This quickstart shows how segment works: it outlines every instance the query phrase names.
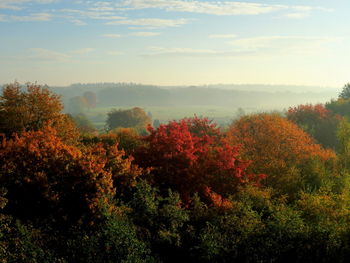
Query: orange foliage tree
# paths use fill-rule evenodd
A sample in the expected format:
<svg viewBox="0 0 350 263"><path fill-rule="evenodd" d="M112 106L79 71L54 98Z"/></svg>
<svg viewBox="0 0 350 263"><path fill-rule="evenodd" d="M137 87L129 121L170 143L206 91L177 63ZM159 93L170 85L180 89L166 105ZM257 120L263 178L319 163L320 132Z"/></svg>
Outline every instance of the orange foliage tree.
<svg viewBox="0 0 350 263"><path fill-rule="evenodd" d="M63 106L58 95L54 94L46 87L35 84L28 83L25 90L19 83L13 83L5 86L0 97L0 133L4 133L6 136L10 136L14 133L19 133L32 130L36 131L49 124L56 129L62 137L70 141L76 140L79 135L79 133L72 120L66 115L61 113Z"/></svg>
<svg viewBox="0 0 350 263"><path fill-rule="evenodd" d="M197 192L202 198L215 203L218 195L225 197L236 192L238 186L248 182L257 182L261 177L245 173L245 171L250 162L241 161L238 157L239 148L228 145L217 127L206 119L201 119L197 118L185 119L178 122L173 121L166 125L162 125L157 129L149 128L150 135L146 136L144 139L147 145L140 148L135 157L138 164L142 167L152 167L152 182L165 192L170 188L179 192L184 202L187 203L193 194Z"/></svg>
<svg viewBox="0 0 350 263"><path fill-rule="evenodd" d="M114 205L112 201L118 184L122 185L131 184L140 171L131 164L132 160L125 157L122 151L118 151L116 147L107 147L100 143L80 150L75 147L64 144L58 136L53 128L47 127L42 130L37 131L23 132L20 137L17 136L11 139L3 139L0 148L0 184L7 189L7 195L8 203L4 209L5 213L13 214L22 219L35 219L44 220L48 218L60 223L71 222L91 222L98 217L102 208L113 209Z"/></svg>
<svg viewBox="0 0 350 263"><path fill-rule="evenodd" d="M312 138L295 124L282 117L277 114L257 114L246 116L235 122L231 125L226 135L233 145L241 144L241 158L253 160L252 164L249 168L251 172L258 173L263 173L268 175L264 183L270 186L284 187L283 185L289 183L288 180L298 180L296 173L298 165L302 165L307 160L315 158L321 161L326 161L335 158L335 152L323 149L320 145L316 144Z"/></svg>

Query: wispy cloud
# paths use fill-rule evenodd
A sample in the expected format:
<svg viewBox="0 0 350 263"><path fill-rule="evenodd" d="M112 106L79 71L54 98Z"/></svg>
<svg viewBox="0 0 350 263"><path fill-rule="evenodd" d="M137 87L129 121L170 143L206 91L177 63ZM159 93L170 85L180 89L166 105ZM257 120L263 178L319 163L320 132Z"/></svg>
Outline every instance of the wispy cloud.
<svg viewBox="0 0 350 263"><path fill-rule="evenodd" d="M320 54L322 51L331 50L331 45L341 42L344 39L337 37L326 37L304 36L260 36L262 37L243 38L237 39L229 42L236 51L247 51L256 52L260 54L298 54L309 55Z"/></svg>
<svg viewBox="0 0 350 263"><path fill-rule="evenodd" d="M177 57L177 56L184 57L214 57L219 56L223 57L238 56L252 54L252 52L244 51L227 51L219 50L207 49L185 48L177 48L157 47L150 47L148 48L149 52L145 54L143 54L143 56L148 57L170 57L168 56Z"/></svg>
<svg viewBox="0 0 350 263"><path fill-rule="evenodd" d="M229 39L236 38L237 36L233 34L213 34L208 36L210 37L208 38L214 38L225 39Z"/></svg>
<svg viewBox="0 0 350 263"><path fill-rule="evenodd" d="M20 16L14 15L1 15L0 17L0 21L4 22L8 22L15 21L22 22L41 21L49 21L51 20L53 16L51 14L47 13L34 13L32 14L24 15Z"/></svg>
<svg viewBox="0 0 350 263"><path fill-rule="evenodd" d="M79 49L71 51L71 53L78 54L87 54L92 52L96 50L93 48L82 48L80 49Z"/></svg>
<svg viewBox="0 0 350 263"><path fill-rule="evenodd" d="M293 19L302 19L311 15L307 12L296 12L294 13L288 13L283 15L282 17Z"/></svg>
<svg viewBox="0 0 350 263"><path fill-rule="evenodd" d="M252 56L257 57L263 55L271 56L288 55L319 55L328 50L331 50L331 45L335 44L342 41L342 38L334 37L316 37L294 36L262 36L264 37L241 38L228 42L232 47L227 50L205 49L170 47L149 47L148 52L142 55L146 57L212 57L243 57Z"/></svg>
<svg viewBox="0 0 350 263"><path fill-rule="evenodd" d="M30 54L26 57L24 57L31 60L42 61L48 61L46 62L53 61L66 61L70 59L72 57L68 55L67 54L50 50L42 48L33 48L28 50Z"/></svg>
<svg viewBox="0 0 350 263"><path fill-rule="evenodd" d="M55 2L58 2L58 0L1 0L0 3L0 9L20 10L25 7L24 5L28 3L48 4Z"/></svg>
<svg viewBox="0 0 350 263"><path fill-rule="evenodd" d="M103 10L99 8L91 8L87 10L81 9L62 9L58 11L68 17L81 18L99 20L116 20L125 19L125 17L121 16L118 15L114 12Z"/></svg>
<svg viewBox="0 0 350 263"><path fill-rule="evenodd" d="M109 51L105 54L113 56L119 56L125 54L123 52L117 51Z"/></svg>
<svg viewBox="0 0 350 263"><path fill-rule="evenodd" d="M160 35L160 33L158 32L135 32L128 34L132 36L146 37L150 37Z"/></svg>
<svg viewBox="0 0 350 263"><path fill-rule="evenodd" d="M315 10L323 10L325 9L320 7L300 6L294 6L274 4L265 4L248 2L226 1L215 1L211 2L207 1L195 1L173 0L126 0L121 3L125 8L138 9L144 9L153 8L162 9L167 11L184 12L207 14L216 15L254 15L265 14L280 11L286 10L290 11L292 10L296 11Z"/></svg>
<svg viewBox="0 0 350 263"><path fill-rule="evenodd" d="M102 37L109 38L119 38L123 36L120 34L103 34Z"/></svg>
<svg viewBox="0 0 350 263"><path fill-rule="evenodd" d="M128 19L124 20L107 22L106 24L109 25L127 25L145 27L155 28L174 27L180 26L189 23L190 19L183 19L185 18L177 19L166 19L146 18L143 18L139 19Z"/></svg>
<svg viewBox="0 0 350 263"><path fill-rule="evenodd" d="M87 23L81 20L77 19L72 19L69 21L78 26L86 26L87 24Z"/></svg>

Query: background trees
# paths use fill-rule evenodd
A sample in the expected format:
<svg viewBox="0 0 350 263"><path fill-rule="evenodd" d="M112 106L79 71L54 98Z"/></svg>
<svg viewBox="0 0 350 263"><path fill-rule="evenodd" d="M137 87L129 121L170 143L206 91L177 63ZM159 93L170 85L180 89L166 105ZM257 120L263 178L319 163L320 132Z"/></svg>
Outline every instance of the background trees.
<svg viewBox="0 0 350 263"><path fill-rule="evenodd" d="M97 101L97 97L95 93L91 91L87 91L85 92L84 92L83 96L86 100L87 104L87 106L89 109L94 108L96 107Z"/></svg>
<svg viewBox="0 0 350 263"><path fill-rule="evenodd" d="M147 125L151 124L151 120L149 116L147 115L143 109L136 107L128 110L113 110L108 113L107 117L106 126L107 124L107 129L110 130L117 128L134 128L138 130L140 132L145 132Z"/></svg>

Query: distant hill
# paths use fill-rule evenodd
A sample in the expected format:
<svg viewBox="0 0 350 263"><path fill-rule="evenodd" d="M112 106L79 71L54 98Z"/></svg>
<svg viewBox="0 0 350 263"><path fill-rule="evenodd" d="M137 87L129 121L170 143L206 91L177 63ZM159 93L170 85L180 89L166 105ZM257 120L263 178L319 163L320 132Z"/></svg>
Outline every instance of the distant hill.
<svg viewBox="0 0 350 263"><path fill-rule="evenodd" d="M128 106L199 106L203 105L210 106L214 106L251 107L259 109L282 109L291 106L304 103L323 103L337 97L339 91L333 88L301 86L275 85L230 85L226 84L195 86L179 86L167 87L137 84L131 83L96 83L92 84L75 84L65 87L52 87L51 89L55 92L62 95L63 101L67 102L71 97L80 96L86 91L92 91L96 93L98 100L98 105L102 107L109 106L123 107Z"/></svg>

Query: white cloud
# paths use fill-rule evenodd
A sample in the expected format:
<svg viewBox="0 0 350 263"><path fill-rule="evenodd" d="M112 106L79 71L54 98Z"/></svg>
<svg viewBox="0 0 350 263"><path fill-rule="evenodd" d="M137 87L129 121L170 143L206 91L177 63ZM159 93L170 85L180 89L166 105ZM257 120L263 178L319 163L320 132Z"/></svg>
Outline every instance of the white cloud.
<svg viewBox="0 0 350 263"><path fill-rule="evenodd" d="M233 34L213 34L208 36L210 37L208 38L214 38L227 39L236 38L237 36Z"/></svg>
<svg viewBox="0 0 350 263"><path fill-rule="evenodd" d="M103 34L102 36L106 38L119 38L123 36L119 34L118 34Z"/></svg>
<svg viewBox="0 0 350 263"><path fill-rule="evenodd" d="M207 1L195 1L173 0L125 0L122 2L122 6L133 9L144 9L153 8L162 9L167 11L184 12L207 14L216 15L256 15L269 13L279 11L287 10L301 11L322 10L326 9L318 7L302 6L293 6L274 4L265 4L248 2L226 1L215 1L211 2Z"/></svg>
<svg viewBox="0 0 350 263"><path fill-rule="evenodd" d="M158 32L132 32L134 33L130 33L129 35L134 36L146 37L150 37L160 35L160 33Z"/></svg>
<svg viewBox="0 0 350 263"><path fill-rule="evenodd" d="M186 24L191 20L187 19L182 19L184 18L178 19L164 19L146 18L142 18L140 19L128 19L124 20L107 22L106 24L111 25L127 25L138 26L156 28L171 27L175 27Z"/></svg>

